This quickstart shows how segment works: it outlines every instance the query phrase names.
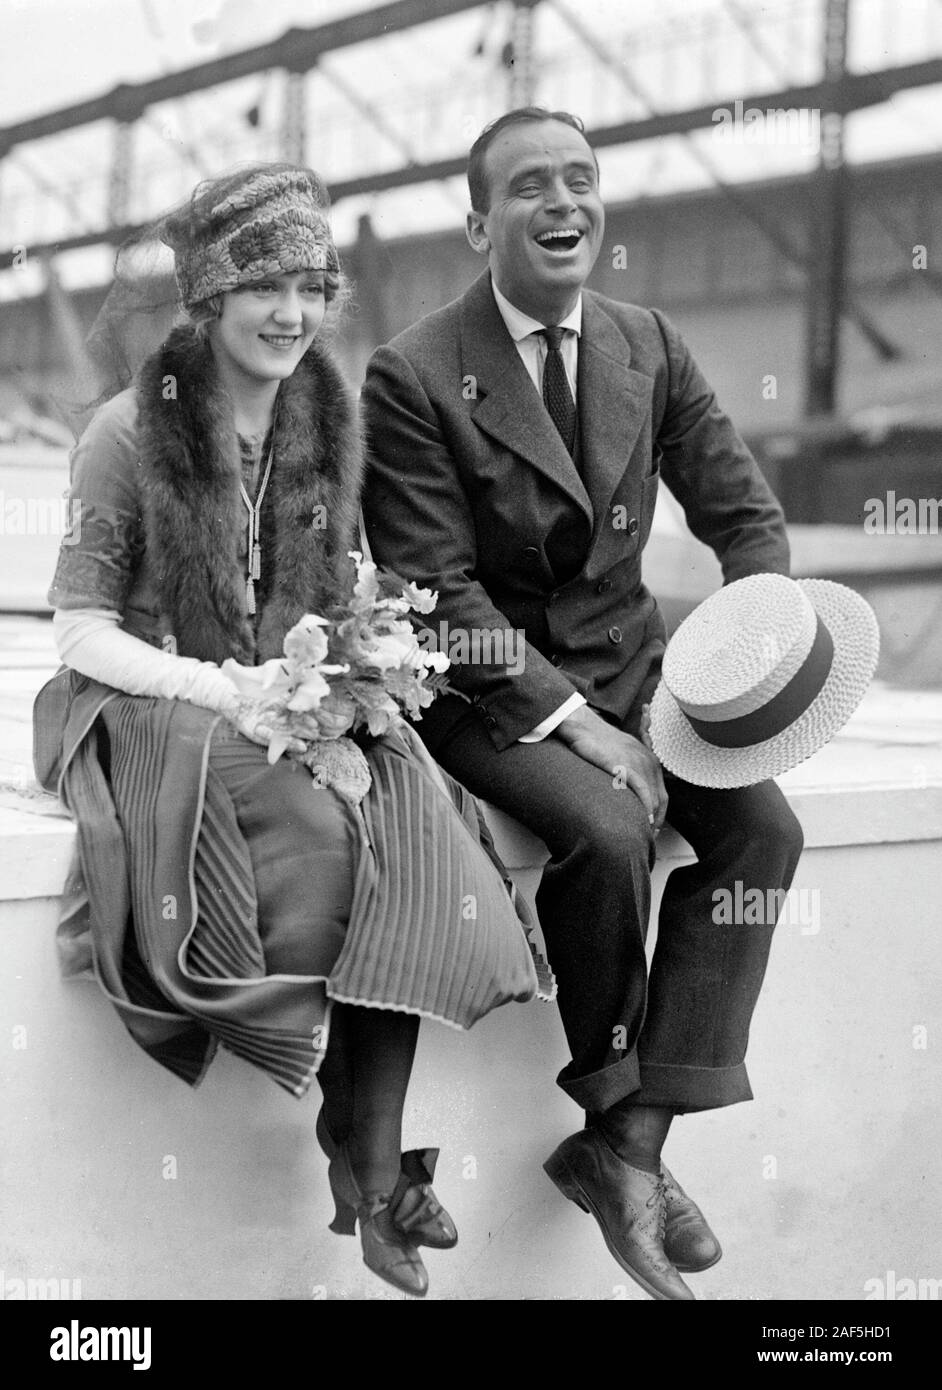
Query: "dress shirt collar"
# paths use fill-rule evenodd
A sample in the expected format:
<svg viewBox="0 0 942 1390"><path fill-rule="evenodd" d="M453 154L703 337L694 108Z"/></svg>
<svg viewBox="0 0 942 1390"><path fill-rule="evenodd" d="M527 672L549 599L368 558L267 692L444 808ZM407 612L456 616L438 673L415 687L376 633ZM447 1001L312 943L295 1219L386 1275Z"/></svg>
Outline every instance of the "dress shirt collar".
<svg viewBox="0 0 942 1390"><path fill-rule="evenodd" d="M541 332L547 326L520 311L503 295L494 282L492 277L491 284L494 297L501 316L514 342L518 343L530 335ZM577 302L573 310L559 323L560 327L574 331L577 336L581 335L582 315L582 296L580 292Z"/></svg>

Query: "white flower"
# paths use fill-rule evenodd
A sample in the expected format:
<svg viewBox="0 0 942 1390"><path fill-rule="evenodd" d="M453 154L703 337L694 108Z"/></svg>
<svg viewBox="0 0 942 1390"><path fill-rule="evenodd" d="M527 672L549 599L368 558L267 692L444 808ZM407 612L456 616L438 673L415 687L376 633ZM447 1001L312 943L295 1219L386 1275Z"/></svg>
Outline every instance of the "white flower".
<svg viewBox="0 0 942 1390"><path fill-rule="evenodd" d="M432 611L438 603L438 592L427 588L420 588L413 582L409 582L404 587L402 593L404 598L411 609L421 614L426 614Z"/></svg>
<svg viewBox="0 0 942 1390"><path fill-rule="evenodd" d="M371 560L364 560L360 551L351 551L347 554L353 559L357 570L357 578L353 592L354 599L358 601L358 605L372 606L376 601L379 595L379 585L377 575L377 565Z"/></svg>
<svg viewBox="0 0 942 1390"><path fill-rule="evenodd" d="M316 710L330 692L330 686L320 670L312 670L299 683L291 696L287 701L286 708L293 711L306 712Z"/></svg>
<svg viewBox="0 0 942 1390"><path fill-rule="evenodd" d="M419 656L422 667L426 670L431 669L438 673L442 673L450 667L451 663L450 659L445 653L438 651L424 651L420 649Z"/></svg>
<svg viewBox="0 0 942 1390"><path fill-rule="evenodd" d="M287 634L284 640L284 651L287 658L305 665L318 665L323 662L328 650L328 638L323 629L329 626L328 620L314 614L305 614L292 628Z"/></svg>
<svg viewBox="0 0 942 1390"><path fill-rule="evenodd" d="M374 636L364 658L364 663L382 671L420 665L418 645L410 625L404 624L396 624L397 630Z"/></svg>
<svg viewBox="0 0 942 1390"><path fill-rule="evenodd" d="M268 702L287 696L291 687L291 681L283 661L279 659L271 659L258 666L245 666L228 657L221 666L222 672L232 680L241 695L250 697L256 700Z"/></svg>

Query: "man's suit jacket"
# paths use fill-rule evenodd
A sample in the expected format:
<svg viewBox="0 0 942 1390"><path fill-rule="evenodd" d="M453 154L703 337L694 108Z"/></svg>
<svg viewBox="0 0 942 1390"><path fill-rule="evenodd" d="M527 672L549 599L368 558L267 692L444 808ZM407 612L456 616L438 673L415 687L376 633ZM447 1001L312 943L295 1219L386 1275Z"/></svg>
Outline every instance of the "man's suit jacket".
<svg viewBox="0 0 942 1390"><path fill-rule="evenodd" d="M371 357L363 394L371 459L363 497L367 536L376 561L439 592L438 606L427 622L453 631L525 629L525 668L517 675L497 663L453 666L448 678L473 703L498 750L510 746L579 690L592 706L628 724L654 692L666 636L660 611L641 581L641 555L650 530L660 478L681 504L692 532L717 552L727 582L761 571L788 572L789 556L782 512L747 448L723 412L676 330L662 314L584 291L577 385L580 438L577 470L529 376L496 306L487 271L462 297L410 327ZM469 705L454 695L437 701L418 727L433 750Z"/></svg>

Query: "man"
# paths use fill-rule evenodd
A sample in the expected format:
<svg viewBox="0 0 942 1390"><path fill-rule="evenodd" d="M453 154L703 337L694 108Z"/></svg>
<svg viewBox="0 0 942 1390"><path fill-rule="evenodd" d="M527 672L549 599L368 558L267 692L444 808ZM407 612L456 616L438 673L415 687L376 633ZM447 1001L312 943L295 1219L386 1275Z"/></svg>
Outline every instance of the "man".
<svg viewBox="0 0 942 1390"><path fill-rule="evenodd" d="M372 356L364 393L373 462L364 497L368 537L376 560L438 591L438 632L463 634L468 657L451 668L456 693L438 700L417 727L436 758L471 790L528 826L551 850L537 899L571 1058L557 1080L586 1114L586 1127L563 1142L544 1167L563 1193L595 1216L611 1254L644 1289L660 1300L694 1297L679 1274L715 1264L721 1248L701 1213L662 1165L661 1149L673 1115L752 1098L744 1065L749 1023L766 966L771 927L716 925L711 917L716 887L788 888L801 850L801 830L773 782L737 791L705 790L664 774L645 742L643 720L658 679L666 632L657 604L641 582L641 554L651 526L659 475L682 504L691 530L719 555L726 583L756 572L788 572L789 555L781 510L673 326L662 314L606 299L583 288L601 248L605 222L596 161L577 117L525 107L487 126L470 152L468 238L489 268L459 300L425 318ZM644 953L656 835L665 817L692 846L699 862L673 871L665 888L650 979ZM525 662L481 661L482 635L526 633Z"/></svg>

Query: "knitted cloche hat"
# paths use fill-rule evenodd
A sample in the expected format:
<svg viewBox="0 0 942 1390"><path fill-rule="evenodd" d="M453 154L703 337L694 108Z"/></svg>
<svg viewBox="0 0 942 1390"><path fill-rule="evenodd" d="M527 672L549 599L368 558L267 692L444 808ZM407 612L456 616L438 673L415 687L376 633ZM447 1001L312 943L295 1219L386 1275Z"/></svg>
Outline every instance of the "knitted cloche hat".
<svg viewBox="0 0 942 1390"><path fill-rule="evenodd" d="M312 170L275 166L250 170L241 178L236 174L222 194L217 180L198 190L186 208L165 222L160 237L175 253L177 280L183 305L188 308L211 297L276 274L318 270L338 272L340 264L326 215L330 204L326 190Z"/></svg>
<svg viewBox="0 0 942 1390"><path fill-rule="evenodd" d="M860 595L843 585L823 580L793 580L777 574L758 574L732 583L707 598L678 626L665 651L661 680L651 704L650 738L657 758L674 774L695 785L726 789L750 785L775 777L810 757L842 728L863 698L877 665L880 637L873 611Z"/></svg>

